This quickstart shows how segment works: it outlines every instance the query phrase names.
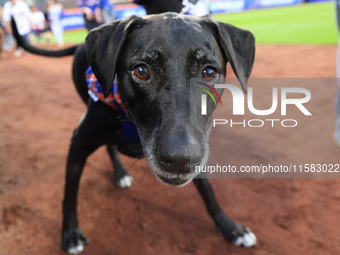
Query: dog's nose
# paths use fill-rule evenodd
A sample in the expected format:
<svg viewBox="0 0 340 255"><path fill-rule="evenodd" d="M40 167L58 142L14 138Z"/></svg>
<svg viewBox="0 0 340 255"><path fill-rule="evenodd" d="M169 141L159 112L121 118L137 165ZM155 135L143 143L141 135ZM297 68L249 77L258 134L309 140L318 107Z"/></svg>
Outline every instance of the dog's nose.
<svg viewBox="0 0 340 255"><path fill-rule="evenodd" d="M168 172L176 174L186 174L191 172L189 171L195 171L195 167L199 165L202 159L202 153L199 146L187 144L185 146L182 141L180 144L173 142L167 144L159 147L158 152L158 160L160 165Z"/></svg>

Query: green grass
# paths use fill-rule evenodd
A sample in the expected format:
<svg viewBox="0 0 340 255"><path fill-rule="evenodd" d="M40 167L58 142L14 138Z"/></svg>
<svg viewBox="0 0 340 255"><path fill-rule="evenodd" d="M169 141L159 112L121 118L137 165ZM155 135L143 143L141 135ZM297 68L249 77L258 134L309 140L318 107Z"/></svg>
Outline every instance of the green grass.
<svg viewBox="0 0 340 255"><path fill-rule="evenodd" d="M328 2L324 3L304 4L294 6L276 8L251 10L243 12L227 14L219 14L214 16L217 20L232 24L250 31L255 35L257 43L264 44L337 44L338 38L338 34L336 24L335 7L333 2Z"/></svg>
<svg viewBox="0 0 340 255"><path fill-rule="evenodd" d="M82 29L78 30L66 31L64 34L64 42L68 44L74 44L81 43L85 41L85 38L87 34L87 30L85 29Z"/></svg>
<svg viewBox="0 0 340 255"><path fill-rule="evenodd" d="M87 30L85 29L76 29L78 30L65 31L64 34L64 43L67 44L77 44L85 42L85 38L87 34ZM56 44L56 41L53 35L52 33L52 35L51 42L55 44ZM46 43L46 39L42 40Z"/></svg>
<svg viewBox="0 0 340 255"><path fill-rule="evenodd" d="M249 30L255 35L257 43L264 44L337 44L338 38L335 15L335 7L333 2L328 2L324 3L304 4L294 6L252 10L235 13L213 15L217 20L232 24L239 27ZM64 35L64 42L70 44L83 43L88 32L84 29L81 30L67 31Z"/></svg>

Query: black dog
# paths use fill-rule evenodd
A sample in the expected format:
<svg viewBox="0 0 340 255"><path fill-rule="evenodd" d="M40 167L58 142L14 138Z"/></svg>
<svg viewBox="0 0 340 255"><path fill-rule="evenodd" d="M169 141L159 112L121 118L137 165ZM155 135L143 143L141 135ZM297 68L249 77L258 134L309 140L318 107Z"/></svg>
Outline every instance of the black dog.
<svg viewBox="0 0 340 255"><path fill-rule="evenodd" d="M48 56L61 56L75 54L73 69L73 76L76 87L84 102L88 102L88 109L73 136L70 147L67 164L65 195L63 203L63 215L62 246L65 251L73 254L81 252L88 242L78 225L76 206L79 180L87 157L101 145L107 145L115 170L115 180L118 186L129 187L132 180L120 162L116 150L131 157L145 157L158 180L171 185L183 185L193 180L206 205L208 212L226 239L234 244L249 247L256 245L256 237L249 229L230 220L221 209L215 198L209 181L200 174L189 170L197 166L202 166L206 164L209 152L208 139L212 124L212 113L215 109L215 103L208 101L207 115L200 115L200 93L190 85L190 78L198 78L207 83L223 83L226 72L226 65L229 61L244 90L254 62L255 42L253 35L249 32L224 23L218 22L208 17L198 18L171 13L167 13L139 18L134 16L92 30L87 37L85 45L58 51L51 51L39 49L25 43L13 28L18 40L26 50L36 54ZM96 102L88 97L85 73L90 64L101 86L105 96L109 95L116 75L121 99L128 112L128 116L137 127L140 140L124 140L123 120L115 110L100 101ZM222 95L222 89L217 91Z"/></svg>

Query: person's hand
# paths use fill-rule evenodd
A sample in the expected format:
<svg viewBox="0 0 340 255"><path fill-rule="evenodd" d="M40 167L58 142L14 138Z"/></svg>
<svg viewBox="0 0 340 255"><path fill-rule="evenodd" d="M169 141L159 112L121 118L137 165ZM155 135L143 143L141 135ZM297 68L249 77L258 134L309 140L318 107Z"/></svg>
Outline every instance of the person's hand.
<svg viewBox="0 0 340 255"><path fill-rule="evenodd" d="M96 20L98 23L102 23L103 22L102 13L101 15L101 10L98 8L95 9L95 14Z"/></svg>
<svg viewBox="0 0 340 255"><path fill-rule="evenodd" d="M12 30L9 22L6 22L5 26L5 30L7 34L12 34Z"/></svg>
<svg viewBox="0 0 340 255"><path fill-rule="evenodd" d="M83 12L85 13L86 17L88 20L92 20L94 19L94 15L91 9L87 7L84 7Z"/></svg>
<svg viewBox="0 0 340 255"><path fill-rule="evenodd" d="M193 5L193 4L187 1L184 1L183 3L184 7L182 9L180 13L182 14L186 14L192 9Z"/></svg>

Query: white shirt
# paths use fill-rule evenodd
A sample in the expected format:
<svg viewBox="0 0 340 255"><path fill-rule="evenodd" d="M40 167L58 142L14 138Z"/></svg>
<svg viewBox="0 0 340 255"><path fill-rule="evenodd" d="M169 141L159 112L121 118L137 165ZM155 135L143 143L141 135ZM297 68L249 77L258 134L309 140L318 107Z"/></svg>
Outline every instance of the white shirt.
<svg viewBox="0 0 340 255"><path fill-rule="evenodd" d="M2 18L4 22L8 22L10 19L10 14L11 16L10 11L11 11L12 3L11 1L7 1L4 5L3 10L3 16Z"/></svg>
<svg viewBox="0 0 340 255"><path fill-rule="evenodd" d="M54 23L61 22L61 16L63 11L60 5L59 4L55 4L51 6L49 10L49 21L50 19L51 23Z"/></svg>
<svg viewBox="0 0 340 255"><path fill-rule="evenodd" d="M6 5L5 3L3 18L5 22L10 22L11 16L13 16L17 26L19 34L21 35L25 35L31 32L30 24L30 20L29 20L31 13L29 8L27 4L21 0L19 0L16 4L12 4L10 1L10 7L7 1Z"/></svg>
<svg viewBox="0 0 340 255"><path fill-rule="evenodd" d="M190 9L188 14L191 15L198 17L200 17L211 14L210 13L210 0L199 0L195 3L197 4L192 4L187 0L183 0L183 5L186 6L190 6Z"/></svg>
<svg viewBox="0 0 340 255"><path fill-rule="evenodd" d="M31 12L31 17L30 17L32 29L37 30L44 30L45 26L45 17L42 11L38 11L34 12Z"/></svg>

